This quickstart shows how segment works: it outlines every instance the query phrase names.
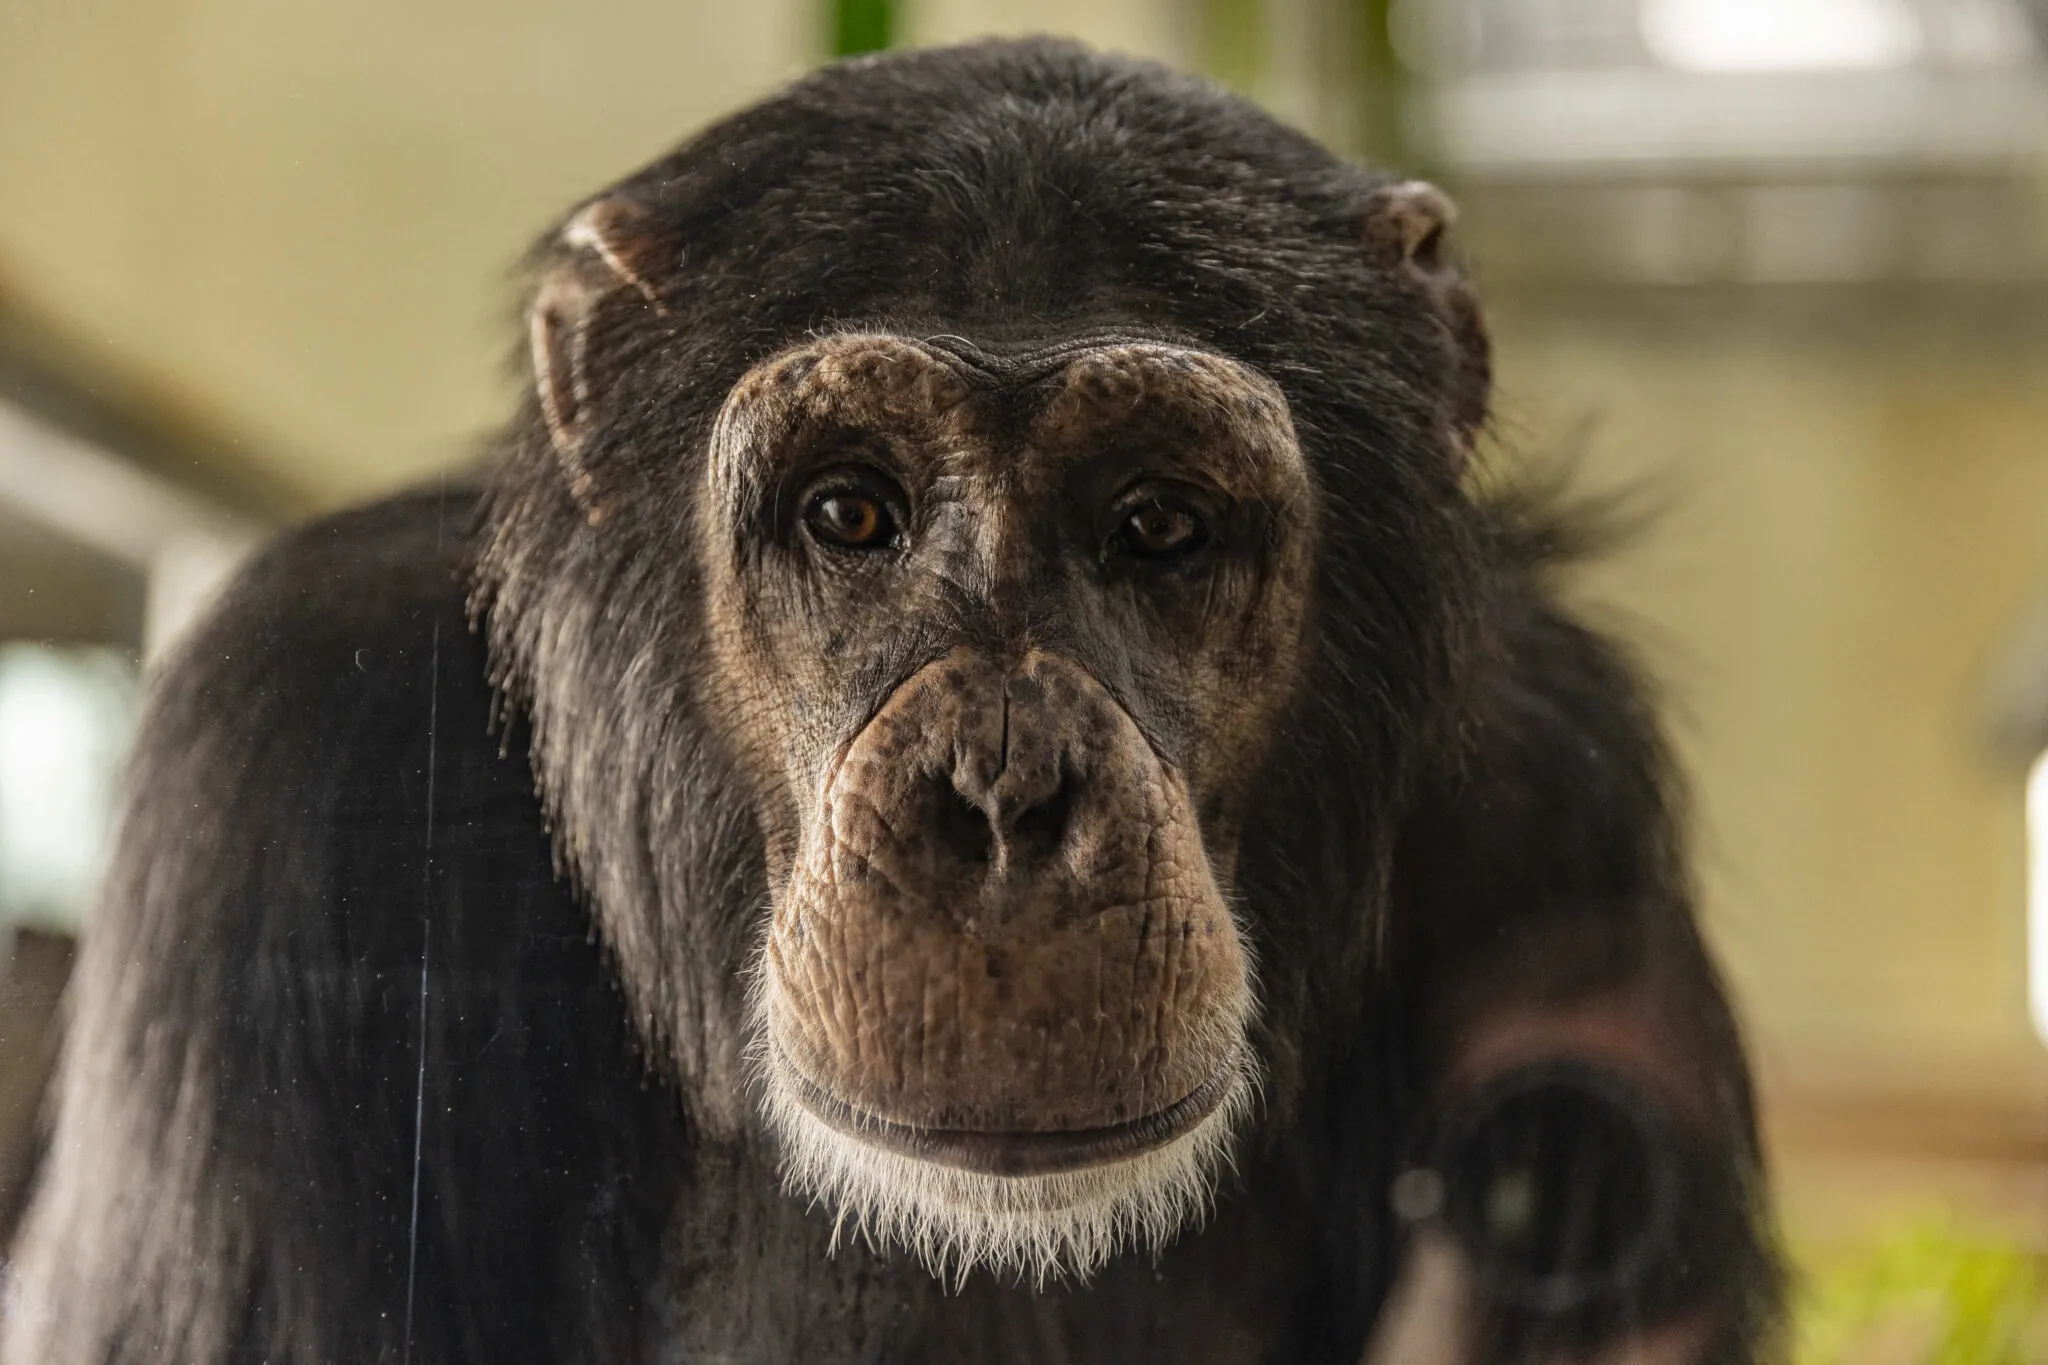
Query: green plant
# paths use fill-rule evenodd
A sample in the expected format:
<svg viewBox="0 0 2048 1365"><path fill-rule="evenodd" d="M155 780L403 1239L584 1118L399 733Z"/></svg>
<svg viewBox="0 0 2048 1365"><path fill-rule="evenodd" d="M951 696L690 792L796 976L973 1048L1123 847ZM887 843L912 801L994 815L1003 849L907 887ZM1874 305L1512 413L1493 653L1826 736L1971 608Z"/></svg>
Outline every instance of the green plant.
<svg viewBox="0 0 2048 1365"><path fill-rule="evenodd" d="M828 0L829 52L832 57L845 57L889 49L895 41L897 24L897 7L893 0Z"/></svg>
<svg viewBox="0 0 2048 1365"><path fill-rule="evenodd" d="M2048 1258L1990 1232L1962 1227L1947 1219L1925 1217L1853 1245L1801 1255L1794 1297L1792 1365L2043 1365L2048 1362Z"/></svg>

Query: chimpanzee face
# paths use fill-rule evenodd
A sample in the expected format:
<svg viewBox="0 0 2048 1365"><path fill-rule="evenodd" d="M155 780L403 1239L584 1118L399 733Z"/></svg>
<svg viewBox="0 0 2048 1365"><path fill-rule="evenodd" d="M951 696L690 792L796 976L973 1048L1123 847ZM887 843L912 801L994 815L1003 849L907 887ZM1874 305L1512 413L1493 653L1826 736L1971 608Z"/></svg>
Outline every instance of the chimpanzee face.
<svg viewBox="0 0 2048 1365"><path fill-rule="evenodd" d="M1315 537L1312 492L1284 398L1269 380L1222 355L1157 341L1082 336L994 353L959 341L837 335L781 353L748 372L723 404L697 504L711 647L705 697L755 785L774 904L756 983L756 1024L768 1112L787 1148L792 1178L878 1240L908 1243L936 1263L1086 1272L1128 1238L1164 1240L1197 1210L1255 1083L1246 1029L1254 1008L1253 965L1230 905L1236 834L1250 782L1299 673Z"/></svg>

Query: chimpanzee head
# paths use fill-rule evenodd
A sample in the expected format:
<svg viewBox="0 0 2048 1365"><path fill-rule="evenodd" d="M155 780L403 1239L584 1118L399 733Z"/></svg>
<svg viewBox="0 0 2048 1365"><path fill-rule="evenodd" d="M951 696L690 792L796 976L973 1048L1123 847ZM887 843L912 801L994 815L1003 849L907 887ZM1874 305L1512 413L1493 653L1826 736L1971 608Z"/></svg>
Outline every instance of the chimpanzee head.
<svg viewBox="0 0 2048 1365"><path fill-rule="evenodd" d="M821 1196L874 1242L909 1244L935 1266L1085 1273L1126 1242L1159 1244L1202 1210L1224 1154L1256 1115L1284 1115L1301 1078L1361 1009L1392 825L1416 765L1444 749L1482 570L1459 466L1485 408L1486 353L1476 309L1441 253L1449 205L1432 189L1354 170L1235 99L1157 69L1036 42L872 59L826 70L709 132L581 209L543 246L531 325L535 389L494 497L479 596L503 684L533 721L535 762L566 859L592 904L638 1017L707 1133L772 1129L793 1191Z"/></svg>

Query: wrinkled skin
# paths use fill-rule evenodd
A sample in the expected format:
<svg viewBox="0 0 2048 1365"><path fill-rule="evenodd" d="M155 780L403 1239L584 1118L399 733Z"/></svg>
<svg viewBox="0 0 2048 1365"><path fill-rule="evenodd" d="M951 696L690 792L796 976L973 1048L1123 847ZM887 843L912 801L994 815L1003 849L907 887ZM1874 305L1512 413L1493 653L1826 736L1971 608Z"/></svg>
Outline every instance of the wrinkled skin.
<svg viewBox="0 0 2048 1365"><path fill-rule="evenodd" d="M739 382L720 417L702 506L719 678L748 684L727 698L737 732L756 724L751 766L765 790L771 882L780 886L765 965L772 1065L793 1067L819 1099L900 1127L1014 1133L1105 1129L1148 1118L1222 1086L1239 1063L1251 1004L1244 949L1225 904L1245 782L1295 681L1313 533L1304 469L1279 391L1242 367L1202 351L1126 343L996 358L874 335L831 339L776 358ZM796 524L812 485L855 479L885 485L904 539L877 553L834 552ZM1190 561L1151 565L1109 549L1133 498L1161 488L1185 490L1214 520L1208 543Z"/></svg>

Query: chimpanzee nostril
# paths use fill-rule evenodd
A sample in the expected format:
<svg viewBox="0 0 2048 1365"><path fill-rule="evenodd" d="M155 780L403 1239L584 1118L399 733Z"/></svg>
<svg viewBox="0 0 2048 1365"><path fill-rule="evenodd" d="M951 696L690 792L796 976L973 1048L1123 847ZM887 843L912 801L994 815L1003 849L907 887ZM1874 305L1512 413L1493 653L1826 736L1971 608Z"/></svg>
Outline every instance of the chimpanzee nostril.
<svg viewBox="0 0 2048 1365"><path fill-rule="evenodd" d="M1073 808L1073 780L1063 774L1057 786L1046 796L1022 810L1010 814L1005 827L999 823L999 834L1003 847L1005 864L1014 866L1042 861L1056 852L1064 839Z"/></svg>
<svg viewBox="0 0 2048 1365"><path fill-rule="evenodd" d="M969 864L987 864L993 856L994 834L988 815L956 789L950 780L942 776L932 782L931 834L937 847L945 854Z"/></svg>
<svg viewBox="0 0 2048 1365"><path fill-rule="evenodd" d="M1012 772L979 795L961 790L954 780L935 774L929 779L928 829L933 848L940 858L957 866L991 868L997 876L1021 873L1052 858L1066 840L1075 807L1076 780L1065 774L1026 785Z"/></svg>

